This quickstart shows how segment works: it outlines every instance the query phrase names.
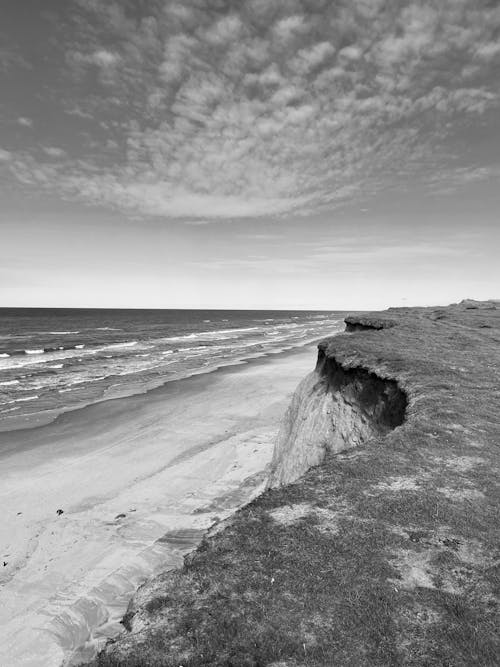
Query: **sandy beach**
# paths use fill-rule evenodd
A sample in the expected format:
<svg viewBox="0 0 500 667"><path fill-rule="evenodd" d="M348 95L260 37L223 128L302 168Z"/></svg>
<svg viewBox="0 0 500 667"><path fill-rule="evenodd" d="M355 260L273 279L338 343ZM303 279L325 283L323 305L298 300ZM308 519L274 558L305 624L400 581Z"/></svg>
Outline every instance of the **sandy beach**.
<svg viewBox="0 0 500 667"><path fill-rule="evenodd" d="M180 565L184 553L198 543L204 531L261 491L280 419L298 382L315 365L315 345L299 349L168 384L145 394L105 402L59 416L54 423L34 429L0 434L2 524L0 528L1 557L5 564L0 571L1 598L0 619L0 665L29 667L74 664L92 655L97 643L121 630L119 621L133 592L146 578L166 568Z"/></svg>

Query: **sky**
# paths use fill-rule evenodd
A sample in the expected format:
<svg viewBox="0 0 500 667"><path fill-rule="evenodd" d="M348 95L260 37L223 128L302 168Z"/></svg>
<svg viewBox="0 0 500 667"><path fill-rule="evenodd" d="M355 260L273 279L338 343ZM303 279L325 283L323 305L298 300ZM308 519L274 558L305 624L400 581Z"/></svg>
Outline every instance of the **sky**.
<svg viewBox="0 0 500 667"><path fill-rule="evenodd" d="M0 306L192 308L375 309L396 306L445 304L467 298L500 298L500 3L490 0L2 0L0 4Z"/></svg>

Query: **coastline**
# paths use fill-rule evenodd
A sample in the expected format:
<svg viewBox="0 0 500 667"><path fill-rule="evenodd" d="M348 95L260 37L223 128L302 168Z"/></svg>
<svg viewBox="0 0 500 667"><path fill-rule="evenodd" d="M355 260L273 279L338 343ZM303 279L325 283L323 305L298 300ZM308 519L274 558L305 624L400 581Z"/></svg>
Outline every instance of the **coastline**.
<svg viewBox="0 0 500 667"><path fill-rule="evenodd" d="M179 377L163 379L130 385L117 394L66 407L62 407L56 410L46 410L18 417L3 418L0 422L0 459L5 448L5 441L11 437L1 438L5 434L10 434L21 431L24 439L24 432L34 429L38 429L51 424L61 419L66 415L75 413L82 414L85 409L101 404L110 405L114 402L142 395L150 396L155 392L184 381L200 376L208 376L212 374L251 363L265 362L267 359L290 354L315 344L322 336L298 342L283 348L271 349L252 353L240 358L230 359L224 362L219 362L213 366L194 369ZM329 335L336 335L342 331L338 330Z"/></svg>
<svg viewBox="0 0 500 667"><path fill-rule="evenodd" d="M183 554L197 545L206 530L262 491L280 419L300 378L315 365L315 345L311 344L283 352L273 353L165 384L146 393L94 404L62 415L49 424L35 428L0 433L0 442L12 444L0 454L4 471L0 495L4 516L0 537L7 566L1 574L3 607L0 611L0 653L2 665L60 665L63 660L76 662L92 657L96 644L117 633L130 596L143 581L162 570L181 565Z"/></svg>
<svg viewBox="0 0 500 667"><path fill-rule="evenodd" d="M396 308L351 319L351 332L320 342L317 367L300 383L285 416L267 490L236 513L222 530L214 533L176 571L164 572L136 592L124 620L128 631L109 644L92 664L101 667L189 664L195 666L228 664L307 665L497 665L500 646L498 518L499 430L499 363L500 321L498 303L466 301L446 307Z"/></svg>

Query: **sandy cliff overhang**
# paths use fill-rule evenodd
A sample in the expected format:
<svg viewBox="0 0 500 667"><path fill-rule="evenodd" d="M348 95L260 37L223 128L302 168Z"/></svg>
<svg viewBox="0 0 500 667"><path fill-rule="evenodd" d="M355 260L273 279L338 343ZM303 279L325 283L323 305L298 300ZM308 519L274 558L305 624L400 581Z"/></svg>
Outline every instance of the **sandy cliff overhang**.
<svg viewBox="0 0 500 667"><path fill-rule="evenodd" d="M329 350L329 341L324 341L319 347L316 369L301 382L294 395L282 423L274 452L269 483L271 487L294 482L312 466L321 463L327 453L336 453L359 446L374 438L381 437L403 423L407 404L406 394L394 380L380 377L362 367L344 368Z"/></svg>

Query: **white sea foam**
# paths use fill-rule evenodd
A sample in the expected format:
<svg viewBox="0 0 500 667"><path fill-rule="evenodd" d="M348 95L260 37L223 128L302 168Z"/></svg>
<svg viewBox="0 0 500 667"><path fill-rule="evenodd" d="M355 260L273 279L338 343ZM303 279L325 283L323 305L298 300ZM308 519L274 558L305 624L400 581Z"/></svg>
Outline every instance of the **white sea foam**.
<svg viewBox="0 0 500 667"><path fill-rule="evenodd" d="M172 341L177 341L195 339L201 335L196 333L192 333L190 334L185 334L187 335L169 337L162 340L167 341L169 342Z"/></svg>
<svg viewBox="0 0 500 667"><path fill-rule="evenodd" d="M7 353L0 353L0 358L7 358L11 356Z"/></svg>
<svg viewBox="0 0 500 667"><path fill-rule="evenodd" d="M99 353L131 347L136 345L138 341L127 341L129 342L117 343L94 348L84 349L84 345L75 346L74 350L61 347L54 351L46 352L42 349L36 350L25 350L26 356L8 357L8 354L2 359L0 359L0 369L11 369L49 362L53 363L57 361L74 358L81 360L85 357L93 356Z"/></svg>
<svg viewBox="0 0 500 667"><path fill-rule="evenodd" d="M34 353L19 357L12 357L0 360L0 369L13 369L56 362L61 360L73 358L77 355L81 355L82 354L81 350L63 350L44 353ZM87 351L87 355L94 355L96 351L92 350Z"/></svg>
<svg viewBox="0 0 500 667"><path fill-rule="evenodd" d="M8 402L9 403L24 402L34 400L39 398L39 396L37 395L31 395L33 396L24 397L13 400Z"/></svg>
<svg viewBox="0 0 500 667"><path fill-rule="evenodd" d="M129 342L124 342L111 344L98 349L99 351L115 349L131 347L137 345L137 341L127 341Z"/></svg>
<svg viewBox="0 0 500 667"><path fill-rule="evenodd" d="M225 334L237 334L255 331L259 331L262 327L247 327L243 328L239 328L206 331L177 336L169 337L162 340L169 342L200 339L198 340L217 338Z"/></svg>
<svg viewBox="0 0 500 667"><path fill-rule="evenodd" d="M91 377L81 377L77 380L67 383L68 388L69 387L73 387L78 385L94 383L105 379L110 376L106 375L105 376Z"/></svg>
<svg viewBox="0 0 500 667"><path fill-rule="evenodd" d="M8 381L0 382L0 386L9 386L19 384L19 380L12 380Z"/></svg>
<svg viewBox="0 0 500 667"><path fill-rule="evenodd" d="M262 327L257 327L256 326L252 327L236 328L219 330L208 332L204 333L213 334L236 333L246 332L258 330L262 329L260 328Z"/></svg>

